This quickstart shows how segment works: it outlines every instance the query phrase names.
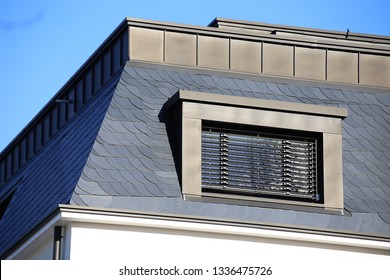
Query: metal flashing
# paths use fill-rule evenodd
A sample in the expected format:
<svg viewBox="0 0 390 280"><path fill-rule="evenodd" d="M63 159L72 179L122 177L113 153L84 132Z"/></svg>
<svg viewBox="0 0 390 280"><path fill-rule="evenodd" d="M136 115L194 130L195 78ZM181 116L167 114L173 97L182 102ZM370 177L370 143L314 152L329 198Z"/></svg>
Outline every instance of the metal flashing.
<svg viewBox="0 0 390 280"><path fill-rule="evenodd" d="M277 24L272 24L257 22L243 20L239 20L224 18L217 17L208 25L209 27L224 28L237 28L250 30L255 31L263 31L276 34L280 33L287 33L296 34L302 36L314 36L332 39L347 39L351 41L357 41L362 42L375 43L390 44L390 36L377 35L371 34L356 33L348 31L349 30L343 31L328 30L312 28L307 28L294 26L290 26Z"/></svg>
<svg viewBox="0 0 390 280"><path fill-rule="evenodd" d="M348 116L348 110L344 108L297 103L262 99L245 97L231 96L225 96L218 94L200 92L196 92L184 90L180 90L166 102L167 109L179 100L184 101L193 101L201 103L219 104L261 109L270 110L275 110L280 111L323 116L328 116L337 117L343 119Z"/></svg>
<svg viewBox="0 0 390 280"><path fill-rule="evenodd" d="M184 222L188 221L196 223L204 223L208 224L234 226L249 228L269 229L289 232L312 233L337 237L349 237L377 241L383 241L388 242L390 238L386 235L382 235L380 234L376 235L358 234L354 232L339 230L329 230L312 227L304 227L279 224L254 222L247 220L239 220L222 218L200 216L181 214L151 212L149 211L140 211L120 209L83 206L69 205L62 204L58 206L57 213L67 213L94 214L106 216L111 216L137 218L141 218L155 220L175 221Z"/></svg>

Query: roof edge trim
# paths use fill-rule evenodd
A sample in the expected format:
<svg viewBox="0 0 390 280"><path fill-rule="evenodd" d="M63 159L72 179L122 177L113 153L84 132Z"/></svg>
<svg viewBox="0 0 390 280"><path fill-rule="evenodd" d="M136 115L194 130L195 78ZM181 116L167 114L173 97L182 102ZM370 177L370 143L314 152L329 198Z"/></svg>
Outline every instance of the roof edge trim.
<svg viewBox="0 0 390 280"><path fill-rule="evenodd" d="M117 218L119 223L123 218L135 218L146 219L151 221L156 220L162 220L168 222L186 222L200 224L207 224L215 226L220 226L241 227L245 230L249 230L280 231L286 234L294 234L317 235L318 237L310 241L315 242L319 242L324 241L324 237L328 237L335 238L341 241L340 238L352 238L366 241L375 246L374 243L379 242L384 242L388 243L390 237L379 235L372 235L335 230L328 230L313 228L294 226L295 227L277 224L261 223L257 223L246 221L229 220L214 218L209 218L179 214L157 213L141 211L126 210L83 206L65 205L60 205L58 210L61 214L61 218L65 223L68 219L70 222L74 214L84 214L86 218L85 222L88 222L88 217L92 218L90 222L96 222L100 219L95 220L93 215L108 216L112 216ZM390 245L383 245L376 244L379 245L376 249L389 250ZM106 223L114 222L109 219L103 217L99 222ZM353 246L358 244L349 244L345 243L339 245Z"/></svg>
<svg viewBox="0 0 390 280"><path fill-rule="evenodd" d="M282 44L321 48L348 51L359 51L365 53L388 55L390 54L390 37L381 36L385 39L377 39L376 41L371 38L366 37L361 33L360 38L366 38L366 40L355 40L350 36L346 39L345 32L335 32L338 34L343 34L343 36L339 35L335 36L321 36L320 29L316 34L316 29L300 28L303 30L313 30L312 34L303 34L306 36L295 36L296 35L303 35L301 31L297 32L293 31L294 27L285 27L285 29L279 29L279 25L269 25L270 30L276 30L285 34L290 32L293 36L277 35L266 32L259 32L260 30L232 27L234 28L219 28L207 26L206 27L200 26L150 20L146 20L134 18L126 18L128 26L157 29L163 30L197 34L209 36L215 36L238 39L251 40L261 40L265 42ZM376 35L371 35L366 35L376 37ZM325 33L330 31L324 31Z"/></svg>
<svg viewBox="0 0 390 280"><path fill-rule="evenodd" d="M348 29L345 31L328 30L324 29L293 26L277 24L271 24L267 23L243 20L238 20L227 18L217 17L207 26L212 27L221 28L232 27L246 29L251 30L272 31L276 30L278 31L289 32L302 35L307 35L323 37L336 39L345 38L348 31L348 39L352 41L369 42L373 43L377 43L390 44L390 36L373 34L353 32L349 32Z"/></svg>

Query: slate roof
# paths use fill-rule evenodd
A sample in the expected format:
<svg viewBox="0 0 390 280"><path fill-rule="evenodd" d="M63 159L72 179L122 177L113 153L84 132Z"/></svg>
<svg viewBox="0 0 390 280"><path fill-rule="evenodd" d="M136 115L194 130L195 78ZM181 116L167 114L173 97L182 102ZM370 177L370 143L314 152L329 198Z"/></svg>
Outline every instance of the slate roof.
<svg viewBox="0 0 390 280"><path fill-rule="evenodd" d="M114 92L118 77L110 82L106 86L89 105L77 114L75 118L66 124L44 147L40 152L0 189L0 198L12 189L16 189L13 197L0 222L0 256L55 211L59 204L69 203L88 157Z"/></svg>
<svg viewBox="0 0 390 280"><path fill-rule="evenodd" d="M0 190L3 194L21 178L14 197L0 224L0 256L13 246L18 240L35 227L60 204L66 204L196 216L206 218L214 218L337 231L345 231L361 234L390 237L390 91L382 89L293 80L213 71L128 62L118 78L113 79L99 94L40 151L38 155ZM179 89L228 95L251 97L300 103L335 106L347 108L349 115L343 122L343 160L345 208L352 216L345 216L289 210L188 201L183 200L172 150L172 145L166 131L167 114L163 105Z"/></svg>
<svg viewBox="0 0 390 280"><path fill-rule="evenodd" d="M182 201L180 187L169 141L166 133L163 104L180 89L229 95L242 96L310 104L337 106L348 108L349 116L343 121L343 152L345 208L352 213L360 213L375 214L380 226L366 229L375 232L390 233L389 223L390 203L390 179L389 175L390 149L390 96L388 92L370 91L363 87L348 88L335 85L297 82L291 80L269 79L250 76L228 75L220 72L192 71L176 68L155 69L143 66L134 67L128 64L123 72L112 101L80 180L76 187L71 203L81 205L115 208L138 209L153 211L202 215L206 213L211 216L236 219L252 219L259 221L287 223L290 219L281 218L290 212L297 216L295 223L305 226L309 226L327 216L326 220L346 220L350 218L311 213L305 222L299 218L303 213L283 210L284 214L277 218L267 219L275 209L258 209L251 207L201 203ZM341 230L345 226L345 222L331 226ZM144 197L141 203L135 203L133 198ZM359 230L353 227L344 230ZM262 210L270 213L261 215ZM228 209L238 208L234 211Z"/></svg>

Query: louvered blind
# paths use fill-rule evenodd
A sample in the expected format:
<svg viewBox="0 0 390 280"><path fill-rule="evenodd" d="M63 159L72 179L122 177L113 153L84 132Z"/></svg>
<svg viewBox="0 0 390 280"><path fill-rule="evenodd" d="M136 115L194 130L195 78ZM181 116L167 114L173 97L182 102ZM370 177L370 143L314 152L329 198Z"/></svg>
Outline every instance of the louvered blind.
<svg viewBox="0 0 390 280"><path fill-rule="evenodd" d="M313 138L292 137L287 135L279 134L256 133L251 131L242 131L203 127L202 132L202 190L276 197L311 201L315 202L319 200L317 168L317 140Z"/></svg>

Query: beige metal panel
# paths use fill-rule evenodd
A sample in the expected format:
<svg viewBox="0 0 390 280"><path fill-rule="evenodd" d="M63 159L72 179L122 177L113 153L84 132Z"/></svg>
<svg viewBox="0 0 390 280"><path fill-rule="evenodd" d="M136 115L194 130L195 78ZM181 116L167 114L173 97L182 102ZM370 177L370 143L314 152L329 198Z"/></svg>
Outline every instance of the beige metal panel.
<svg viewBox="0 0 390 280"><path fill-rule="evenodd" d="M229 69L229 39L225 38L214 37L204 36L198 36L198 66L202 67L218 69Z"/></svg>
<svg viewBox="0 0 390 280"><path fill-rule="evenodd" d="M163 41L164 33L163 31L143 28L134 27L130 27L130 60L139 60L155 62L163 62Z"/></svg>
<svg viewBox="0 0 390 280"><path fill-rule="evenodd" d="M337 51L328 51L327 60L327 78L329 81L346 83L350 83L357 84L358 82L358 54L354 53Z"/></svg>
<svg viewBox="0 0 390 280"><path fill-rule="evenodd" d="M323 159L324 181L324 199L325 197L324 206L327 208L343 208L343 183L342 160L342 136L340 135L323 133Z"/></svg>
<svg viewBox="0 0 390 280"><path fill-rule="evenodd" d="M390 87L390 57L388 56L371 55L365 54L360 54L360 83L366 85L381 86L386 87Z"/></svg>
<svg viewBox="0 0 390 280"><path fill-rule="evenodd" d="M196 35L190 34L181 33L173 32L166 32L165 39L165 62L173 64L193 66L196 66Z"/></svg>
<svg viewBox="0 0 390 280"><path fill-rule="evenodd" d="M261 43L257 42L238 40L231 40L231 69L238 71L254 73L261 73Z"/></svg>
<svg viewBox="0 0 390 280"><path fill-rule="evenodd" d="M280 45L264 43L263 48L263 72L266 74L291 77L293 76L293 46Z"/></svg>
<svg viewBox="0 0 390 280"><path fill-rule="evenodd" d="M195 118L207 120L243 124L289 129L317 132L321 132L341 134L341 124L340 119L291 113L278 112L255 109L240 108L234 107L215 105L185 102L186 107L183 110L183 114L184 118Z"/></svg>
<svg viewBox="0 0 390 280"><path fill-rule="evenodd" d="M182 125L182 189L184 195L201 195L201 120L199 119L183 118ZM186 104L183 104L183 111L186 110Z"/></svg>
<svg viewBox="0 0 390 280"><path fill-rule="evenodd" d="M295 47L295 76L299 78L311 79L320 80L325 80L326 65L326 54L325 50L321 49L313 49L309 48Z"/></svg>

